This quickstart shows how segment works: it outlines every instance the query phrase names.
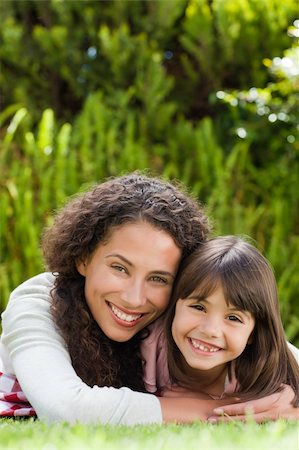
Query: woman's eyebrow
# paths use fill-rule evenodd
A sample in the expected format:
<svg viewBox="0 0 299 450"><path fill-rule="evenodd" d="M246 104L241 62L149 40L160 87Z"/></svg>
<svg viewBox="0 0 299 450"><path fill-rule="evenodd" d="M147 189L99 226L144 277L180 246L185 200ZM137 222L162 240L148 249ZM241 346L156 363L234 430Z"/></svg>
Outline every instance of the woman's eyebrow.
<svg viewBox="0 0 299 450"><path fill-rule="evenodd" d="M123 256L120 254L115 253L111 254L107 255L106 254L105 259L111 257L116 257L120 259L126 263L127 264L131 266L133 266L133 263Z"/></svg>
<svg viewBox="0 0 299 450"><path fill-rule="evenodd" d="M125 257L120 254L116 253L114 253L112 254L106 255L105 258L115 257L120 259L127 264L132 267L135 265ZM151 271L151 273L155 273L161 275L169 276L173 278L173 279L175 278L175 274L172 273L164 270L158 270L160 269L153 271Z"/></svg>
<svg viewBox="0 0 299 450"><path fill-rule="evenodd" d="M174 280L175 276L173 273L167 271L161 270L156 270L158 271L154 271L151 273L156 273L160 275L163 275L172 277Z"/></svg>

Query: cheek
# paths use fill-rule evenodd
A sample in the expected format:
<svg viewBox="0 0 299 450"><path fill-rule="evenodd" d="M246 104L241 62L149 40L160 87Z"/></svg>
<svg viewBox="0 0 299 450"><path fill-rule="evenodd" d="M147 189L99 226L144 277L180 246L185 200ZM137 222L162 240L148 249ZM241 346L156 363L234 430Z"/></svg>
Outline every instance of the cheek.
<svg viewBox="0 0 299 450"><path fill-rule="evenodd" d="M173 338L177 346L179 346L179 341L182 334L181 325L181 324L177 317L174 317L171 329Z"/></svg>
<svg viewBox="0 0 299 450"><path fill-rule="evenodd" d="M253 319L249 327L248 326L248 330L247 334L248 334L246 345L248 345L252 344L253 340L254 331L255 327L255 320Z"/></svg>
<svg viewBox="0 0 299 450"><path fill-rule="evenodd" d="M86 277L85 282L85 295L87 302L91 300L96 293L97 291L97 283L94 282L94 278L92 277Z"/></svg>
<svg viewBox="0 0 299 450"><path fill-rule="evenodd" d="M169 303L171 292L171 288L167 289L165 289L162 293L160 289L156 292L152 292L152 295L149 294L148 298L152 300L151 301L155 306L158 311L163 312L167 309Z"/></svg>

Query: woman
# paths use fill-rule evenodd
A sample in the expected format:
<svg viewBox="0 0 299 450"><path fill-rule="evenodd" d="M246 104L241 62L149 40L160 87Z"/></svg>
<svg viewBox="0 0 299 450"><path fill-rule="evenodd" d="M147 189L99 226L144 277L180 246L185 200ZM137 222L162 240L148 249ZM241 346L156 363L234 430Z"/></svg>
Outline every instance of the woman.
<svg viewBox="0 0 299 450"><path fill-rule="evenodd" d="M43 245L45 260L50 271L56 275L42 274L26 282L14 291L7 308L3 314L1 347L2 371L9 375L16 375L24 393L40 418L50 421L62 420L71 422L127 424L175 421L184 422L206 418L215 406L221 406L224 402L202 401L195 399L160 399L144 392L142 359L140 353L140 341L146 337L146 327L167 309L173 281L181 259L193 251L207 236L209 229L207 219L196 202L172 185L158 179L133 174L109 180L71 201L57 216L52 227L44 234ZM290 391L283 398L289 408ZM268 399L260 408L270 405Z"/></svg>

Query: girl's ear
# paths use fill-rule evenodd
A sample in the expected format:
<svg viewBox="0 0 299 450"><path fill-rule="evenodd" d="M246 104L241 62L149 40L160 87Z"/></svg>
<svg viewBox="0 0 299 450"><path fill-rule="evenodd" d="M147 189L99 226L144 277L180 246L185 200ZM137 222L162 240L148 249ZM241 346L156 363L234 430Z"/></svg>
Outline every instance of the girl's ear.
<svg viewBox="0 0 299 450"><path fill-rule="evenodd" d="M77 261L76 263L76 267L78 271L81 275L85 277L86 275L86 269L87 265L85 260L83 261Z"/></svg>

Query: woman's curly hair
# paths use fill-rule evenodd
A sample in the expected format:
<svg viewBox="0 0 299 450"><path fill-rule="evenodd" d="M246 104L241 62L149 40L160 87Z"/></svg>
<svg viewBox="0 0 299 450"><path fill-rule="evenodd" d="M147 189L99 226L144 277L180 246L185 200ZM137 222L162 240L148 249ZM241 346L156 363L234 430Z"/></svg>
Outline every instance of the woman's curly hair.
<svg viewBox="0 0 299 450"><path fill-rule="evenodd" d="M94 319L85 300L84 289L85 279L77 270L77 263L91 256L99 244L108 238L114 228L127 223L132 223L142 220L168 233L182 251L182 257L187 256L206 238L210 230L206 215L198 203L176 186L161 179L142 175L136 172L125 176L110 179L94 187L86 193L80 194L70 201L57 215L52 226L43 235L43 252L48 269L56 275L54 287L52 291L52 313L56 324L65 341L71 357L74 368L83 381L89 385L121 387L126 386L140 391L144 390L142 378L142 361L140 353L140 341L144 335L144 329L127 342L114 342L104 334Z"/></svg>

